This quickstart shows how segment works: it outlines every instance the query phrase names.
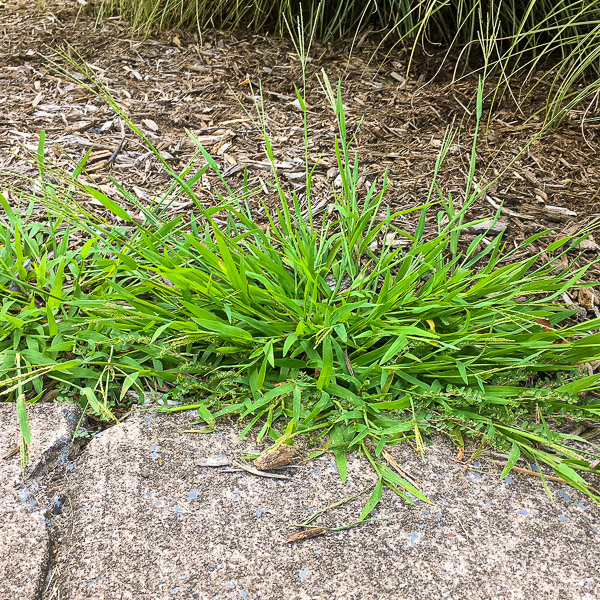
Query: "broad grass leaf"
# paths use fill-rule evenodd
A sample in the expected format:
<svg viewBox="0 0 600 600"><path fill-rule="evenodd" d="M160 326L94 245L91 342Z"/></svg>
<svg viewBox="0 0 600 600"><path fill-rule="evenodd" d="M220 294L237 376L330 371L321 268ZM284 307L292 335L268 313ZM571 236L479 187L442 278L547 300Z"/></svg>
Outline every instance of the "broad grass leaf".
<svg viewBox="0 0 600 600"><path fill-rule="evenodd" d="M322 390L328 390L329 385L333 374L333 358L331 338L327 335L322 343L322 365L321 372L316 385L317 389Z"/></svg>
<svg viewBox="0 0 600 600"><path fill-rule="evenodd" d="M89 403L91 407L96 413L101 414L102 412L102 407L100 403L96 397L95 393L90 387L86 387L81 390L81 394L86 398Z"/></svg>
<svg viewBox="0 0 600 600"><path fill-rule="evenodd" d="M299 338L298 337L295 333L290 333L286 338L283 347L283 356L287 355L287 354L289 350Z"/></svg>
<svg viewBox="0 0 600 600"><path fill-rule="evenodd" d="M456 365L458 370L465 385L469 385L468 374L467 376L466 368L463 362L457 359L456 360Z"/></svg>
<svg viewBox="0 0 600 600"><path fill-rule="evenodd" d="M343 428L340 424L336 424L330 431L330 439L333 446L334 446L333 451L340 477L343 483L345 483L347 478L347 449L344 447L334 447L337 446L344 446L345 440L344 431L348 428Z"/></svg>
<svg viewBox="0 0 600 600"><path fill-rule="evenodd" d="M390 346L381 359L381 364L384 364L399 353L401 349L405 347L408 343L408 339L403 335L398 335L396 339Z"/></svg>
<svg viewBox="0 0 600 600"><path fill-rule="evenodd" d="M520 457L521 453L519 446L514 442L512 444L511 450L508 457L507 462L500 476L500 479L504 479L510 472L516 464Z"/></svg>
<svg viewBox="0 0 600 600"><path fill-rule="evenodd" d="M380 464L378 468L381 476L385 480L386 484L390 484L398 486L418 499L430 504L432 503L421 491L408 481L393 471L385 465Z"/></svg>
<svg viewBox="0 0 600 600"><path fill-rule="evenodd" d="M27 322L12 315L8 314L4 314L0 313L0 321L5 321L11 324L17 329L22 329Z"/></svg>
<svg viewBox="0 0 600 600"><path fill-rule="evenodd" d="M282 396L293 392L296 387L295 383L284 383L286 384L279 385L273 388L259 397L259 399L252 404L251 408L246 411L243 416L260 409L266 405Z"/></svg>
<svg viewBox="0 0 600 600"><path fill-rule="evenodd" d="M65 260L61 259L59 264L47 302L47 306L49 310L59 307L62 301L63 295L63 286L64 272Z"/></svg>
<svg viewBox="0 0 600 600"><path fill-rule="evenodd" d="M383 479L381 475L378 481L374 488L372 493L367 502L358 520L359 522L364 521L367 516L374 510L380 501L382 496L383 490Z"/></svg>
<svg viewBox="0 0 600 600"><path fill-rule="evenodd" d="M372 406L378 409L387 410L402 410L410 407L410 395L405 395L404 397L396 400L389 401L375 402Z"/></svg>
<svg viewBox="0 0 600 600"><path fill-rule="evenodd" d="M567 384L558 387L556 391L562 394L575 395L593 388L598 380L600 379L600 373L591 375L577 379Z"/></svg>
<svg viewBox="0 0 600 600"><path fill-rule="evenodd" d="M123 383L120 394L120 399L122 400L129 389L133 386L135 386L140 376L140 372L137 371L132 373L127 374ZM138 387L138 392L139 390L139 384Z"/></svg>
<svg viewBox="0 0 600 600"><path fill-rule="evenodd" d="M31 435L27 411L25 396L24 394L19 394L16 404L18 418L20 430L20 434L23 440L28 447L31 443Z"/></svg>
<svg viewBox="0 0 600 600"><path fill-rule="evenodd" d="M295 385L293 392L293 420L296 424L300 423L302 407L301 403L302 397L302 391L299 385Z"/></svg>
<svg viewBox="0 0 600 600"><path fill-rule="evenodd" d="M85 185L82 187L88 194L97 200L115 216L127 222L134 222L130 215L116 202L111 199L101 191L89 186Z"/></svg>

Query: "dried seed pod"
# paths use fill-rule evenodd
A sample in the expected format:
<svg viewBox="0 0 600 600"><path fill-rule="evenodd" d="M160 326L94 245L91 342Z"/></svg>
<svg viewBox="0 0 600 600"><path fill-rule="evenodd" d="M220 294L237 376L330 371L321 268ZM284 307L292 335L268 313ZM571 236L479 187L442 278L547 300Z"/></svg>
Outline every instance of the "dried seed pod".
<svg viewBox="0 0 600 600"><path fill-rule="evenodd" d="M286 544L305 540L320 536L326 534L327 530L320 528L311 528L299 532L289 537L284 543Z"/></svg>
<svg viewBox="0 0 600 600"><path fill-rule="evenodd" d="M290 463L295 453L295 447L282 443L265 450L252 462L256 468L262 471L274 469L286 465Z"/></svg>

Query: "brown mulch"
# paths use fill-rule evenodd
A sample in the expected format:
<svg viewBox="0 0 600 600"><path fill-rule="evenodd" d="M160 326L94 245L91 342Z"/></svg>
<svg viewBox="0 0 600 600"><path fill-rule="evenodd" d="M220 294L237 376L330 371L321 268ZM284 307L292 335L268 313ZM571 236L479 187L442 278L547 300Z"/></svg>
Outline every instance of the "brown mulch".
<svg viewBox="0 0 600 600"><path fill-rule="evenodd" d="M265 218L259 197L269 204L275 197L263 136L256 123L256 99L261 85L268 131L275 150L281 181L302 198L304 193L304 130L293 87L302 83L302 68L292 42L272 37L208 31L200 38L194 29L161 34L145 40L134 37L125 24L113 18L96 27L89 4L85 9L75 0L47 0L40 11L35 1L0 0L0 174L7 187L17 175L36 176L36 166L23 157L26 148L35 153L41 129L46 131L46 154L55 163L73 169L69 156L77 162L92 147L85 178L113 197L119 197L111 177L146 206L165 190L167 181L158 161L100 98L51 69L49 59L66 66L56 47L82 57L113 96L177 172L183 169L196 150L185 129L189 129L215 158L229 186L240 190L246 169L257 220ZM407 209L425 201L443 138L450 124L462 124L439 174L439 186L459 203L463 201L473 134L475 76L452 82L452 65L422 51L407 78L408 51L400 47L378 51L375 36L365 36L357 44L313 45L307 72L310 161L317 162L312 193L312 205L325 212L335 191L334 116L319 81L322 68L333 82L341 80L349 133L357 135L354 146L362 166L360 184L366 193L371 182L388 170L390 186L386 198L392 209ZM485 184L511 165L486 197L472 208L472 219L489 217L503 201L507 240L518 242L543 229L554 228L558 234L572 233L598 215L600 122L593 120L581 128L583 109L571 113L557 131L546 133L510 164L541 127L546 92L542 86L522 103L522 113L508 94L487 112L479 139L477 181ZM214 189L224 189L215 174L205 173L195 191L206 204L214 201ZM194 204L181 197L171 201L168 210L174 214L192 210ZM586 245L590 260L596 257L598 247L592 238ZM408 214L403 225L410 229L415 218ZM489 107L493 90L491 85L484 105ZM585 117L598 117L597 107L592 108Z"/></svg>

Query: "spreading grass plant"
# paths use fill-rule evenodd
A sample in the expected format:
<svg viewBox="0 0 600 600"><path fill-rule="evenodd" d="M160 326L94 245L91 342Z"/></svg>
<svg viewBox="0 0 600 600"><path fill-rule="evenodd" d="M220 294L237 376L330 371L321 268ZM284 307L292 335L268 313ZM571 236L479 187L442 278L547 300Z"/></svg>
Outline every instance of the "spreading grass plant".
<svg viewBox="0 0 600 600"><path fill-rule="evenodd" d="M308 436L316 452L333 451L342 478L346 479L346 454L360 449L378 474L378 482L360 518L365 520L387 486L409 501L426 498L412 483L385 464L381 455L387 445L410 441L425 455L425 438L435 432L446 432L462 447L467 437L509 453L504 477L521 458L549 469L571 485L598 500L583 474L597 470L598 448L560 427L567 421L597 419L600 408L593 400L600 375L583 375L577 366L600 358L600 319L575 324L572 309L561 304L564 291L583 285L591 263L578 264L578 247L595 228L549 242L542 253L521 253L549 232L536 234L511 251L498 235L490 242L484 234L468 237L469 209L484 191L470 181L462 202L442 192L435 179L422 206L394 212L385 204L386 178L364 189L359 185L360 164L349 139L341 95L323 73L322 82L339 129L334 148L342 183L341 192L332 191L330 214L321 220L303 218L311 197L288 194L277 178L275 151L264 126L265 145L280 195L276 206L264 206L268 227L255 223L247 185L240 192L229 187L216 162L192 134L199 153L180 174L163 164L173 183L151 208L114 181L122 198L144 216L135 220L121 202L85 182L85 169L91 150L67 174L45 160L43 135L37 156L39 175L36 199L49 208L49 229L44 229L2 201L5 212L0 280L3 286L0 391L6 399L37 400L52 386L68 389L88 412L108 418L135 393L142 401L147 391L163 392L164 410L194 409L210 430L221 416L237 417L245 437L250 431L277 444L291 443L296 435ZM216 192L215 204L208 209L193 190L209 168L221 179L225 193ZM195 204L194 214L173 217L161 210L175 187ZM106 208L105 217L94 215L84 205L90 199ZM415 230L402 229L398 218L414 212ZM436 174L454 137L448 132L435 169ZM114 100L112 106L135 128ZM307 190L314 170L306 168ZM482 119L480 87L477 118ZM476 161L476 139L471 160Z"/></svg>

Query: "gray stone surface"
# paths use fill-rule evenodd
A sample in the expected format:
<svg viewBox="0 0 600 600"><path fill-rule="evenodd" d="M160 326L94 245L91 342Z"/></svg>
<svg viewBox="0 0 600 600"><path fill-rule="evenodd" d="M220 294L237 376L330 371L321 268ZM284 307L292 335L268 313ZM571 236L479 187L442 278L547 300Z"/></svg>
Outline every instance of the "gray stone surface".
<svg viewBox="0 0 600 600"><path fill-rule="evenodd" d="M556 502L550 503L538 479L515 474L499 482L500 468L480 457L464 474L451 445L441 439L428 449L426 463L407 444L390 450L394 457L419 483L435 504L411 506L387 490L375 516L384 520L297 543L283 544L295 530L290 524L306 519L313 512L372 485L376 479L366 461L355 455L349 458L349 481L343 486L330 454L283 471L291 480L266 479L243 471L224 473L218 468L197 466L202 458L218 455L239 456L258 448L251 438L238 443L239 430L226 426L211 434L183 433L196 417L190 413L163 415L139 412L92 440L79 457L74 470L67 473L65 511L53 518L55 555L50 569L53 585L44 598L161 600L174 599L346 599L427 600L447 598L592 600L600 597L600 576L597 571L599 510L588 498L561 484L549 483ZM334 526L355 521L366 498L332 511L316 523Z"/></svg>
<svg viewBox="0 0 600 600"><path fill-rule="evenodd" d="M0 460L0 600L18 599L23 600L39 598L45 583L50 551L50 531L44 496L51 471L68 460L71 446L72 433L77 422L77 411L73 406L43 405L29 407L32 442L30 449L30 465L22 477L19 451ZM19 444L19 427L14 404L0 403L0 457L4 457Z"/></svg>

